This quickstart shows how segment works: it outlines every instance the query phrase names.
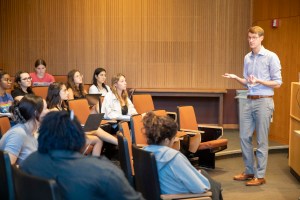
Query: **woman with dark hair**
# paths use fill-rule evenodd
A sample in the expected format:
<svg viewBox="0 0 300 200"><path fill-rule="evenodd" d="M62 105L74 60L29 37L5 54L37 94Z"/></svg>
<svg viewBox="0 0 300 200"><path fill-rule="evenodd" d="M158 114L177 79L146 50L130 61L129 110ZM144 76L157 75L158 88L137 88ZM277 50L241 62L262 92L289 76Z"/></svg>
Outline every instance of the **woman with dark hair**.
<svg viewBox="0 0 300 200"><path fill-rule="evenodd" d="M2 116L6 116L11 117L11 113L9 111L10 106L13 104L13 97L8 93L5 91L11 88L11 82L12 84L11 78L9 74L3 71L0 71L0 117Z"/></svg>
<svg viewBox="0 0 300 200"><path fill-rule="evenodd" d="M120 73L113 77L112 78L111 92L107 93L102 104L101 111L103 113L105 113L105 118L112 119L126 120L128 121L130 120L130 116L134 114L137 114L137 112L134 107L134 106L128 96L126 88L127 85L126 80L124 75Z"/></svg>
<svg viewBox="0 0 300 200"><path fill-rule="evenodd" d="M20 101L23 97L24 95L29 94L33 94L32 87L31 89L32 82L32 78L29 74L29 73L24 71L20 71L16 73L15 77L14 86L14 90L12 90L11 94L14 99L15 100Z"/></svg>
<svg viewBox="0 0 300 200"><path fill-rule="evenodd" d="M110 91L110 87L109 86L105 84L106 78L106 70L102 68L96 68L93 75L93 83L91 87L89 89L89 94L102 94L100 95L104 96Z"/></svg>
<svg viewBox="0 0 300 200"><path fill-rule="evenodd" d="M83 81L83 76L78 70L74 69L70 71L67 76L67 88L69 92L69 99L76 99L85 98L85 96L87 93L84 88Z"/></svg>
<svg viewBox="0 0 300 200"><path fill-rule="evenodd" d="M79 153L85 143L85 135L76 117L73 117L63 110L59 112L50 112L42 123L39 130L38 147L38 151L32 154L21 164L20 169L32 175L48 179L54 179L57 183L63 199L113 199L143 199L141 195L132 188L125 177L122 171L109 161L102 157L92 157L84 156Z"/></svg>
<svg viewBox="0 0 300 200"><path fill-rule="evenodd" d="M46 99L48 107L50 111L69 111L69 108L67 102L69 93L64 83L59 83L55 82L49 85L48 92ZM117 139L99 127L98 129L94 131L86 132L87 142L87 144L91 144L94 145L92 155L97 156L101 155L101 150L103 145L103 141L104 141L117 145Z"/></svg>
<svg viewBox="0 0 300 200"><path fill-rule="evenodd" d="M47 86L51 83L56 81L55 80L53 76L47 73L46 72L46 62L42 59L37 59L35 63L35 72L29 74L32 78L32 82L33 86Z"/></svg>
<svg viewBox="0 0 300 200"><path fill-rule="evenodd" d="M202 193L211 190L213 195L213 199L216 200L222 199L221 189L221 185L210 178L208 174L203 170L199 171L195 169L184 155L178 151L172 148L178 128L176 122L168 116L156 116L153 112L149 112L143 119L144 130L146 135L149 146L144 147L145 150L154 153L157 165L159 176L160 186L162 194L196 193Z"/></svg>
<svg viewBox="0 0 300 200"><path fill-rule="evenodd" d="M0 149L8 152L10 158L11 164L20 164L28 155L37 150L37 141L34 135L38 129L41 120L48 111L46 102L40 97L32 94L28 94L23 97L20 101L16 101L12 107L13 115L18 124L9 129L0 140Z"/></svg>

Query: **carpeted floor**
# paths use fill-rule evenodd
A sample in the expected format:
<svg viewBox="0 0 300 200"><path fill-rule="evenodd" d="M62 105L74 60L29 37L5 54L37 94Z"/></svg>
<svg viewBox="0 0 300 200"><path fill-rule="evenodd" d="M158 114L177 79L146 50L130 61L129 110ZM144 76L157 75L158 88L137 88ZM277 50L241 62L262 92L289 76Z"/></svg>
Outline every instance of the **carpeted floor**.
<svg viewBox="0 0 300 200"><path fill-rule="evenodd" d="M275 142L270 141L269 145L270 147L267 171L266 176L266 184L259 186L245 186L245 181L234 181L233 176L242 172L244 168L243 162L241 157L239 144L238 131L225 131L224 138L229 138L229 145L228 149L217 156L216 165L216 169L212 170L207 169L208 172L213 178L222 183L224 200L297 200L300 196L300 184L294 176L290 173L290 169L288 165L288 150L286 145L282 145Z"/></svg>

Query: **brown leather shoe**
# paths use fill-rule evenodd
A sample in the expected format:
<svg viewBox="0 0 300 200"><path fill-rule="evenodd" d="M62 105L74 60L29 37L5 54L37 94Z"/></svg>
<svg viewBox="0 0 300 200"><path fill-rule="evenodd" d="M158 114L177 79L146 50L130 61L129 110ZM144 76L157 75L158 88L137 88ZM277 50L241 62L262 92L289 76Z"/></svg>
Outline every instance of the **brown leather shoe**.
<svg viewBox="0 0 300 200"><path fill-rule="evenodd" d="M254 174L245 174L244 172L241 174L237 175L233 177L233 179L239 181L243 181L247 180L252 179L254 178Z"/></svg>
<svg viewBox="0 0 300 200"><path fill-rule="evenodd" d="M263 178L253 178L253 179L247 182L246 181L246 186L256 186L261 185L266 183L266 180Z"/></svg>

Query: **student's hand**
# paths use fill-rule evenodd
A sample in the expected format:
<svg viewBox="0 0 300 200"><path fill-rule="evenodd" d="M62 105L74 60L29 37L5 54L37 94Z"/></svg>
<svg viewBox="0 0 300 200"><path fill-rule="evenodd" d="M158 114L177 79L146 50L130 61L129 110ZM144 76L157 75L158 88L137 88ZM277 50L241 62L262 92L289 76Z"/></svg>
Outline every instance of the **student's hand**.
<svg viewBox="0 0 300 200"><path fill-rule="evenodd" d="M234 74L224 73L226 74L222 75L223 77L228 78L235 79L238 77Z"/></svg>

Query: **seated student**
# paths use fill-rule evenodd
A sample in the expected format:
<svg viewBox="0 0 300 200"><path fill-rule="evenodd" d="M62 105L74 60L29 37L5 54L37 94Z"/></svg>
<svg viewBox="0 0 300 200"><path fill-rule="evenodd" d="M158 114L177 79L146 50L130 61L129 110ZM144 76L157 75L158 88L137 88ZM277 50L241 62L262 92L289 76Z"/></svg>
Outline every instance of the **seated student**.
<svg viewBox="0 0 300 200"><path fill-rule="evenodd" d="M32 85L35 86L47 86L51 84L49 83L55 82L55 80L53 76L47 73L46 72L46 62L42 59L37 59L35 63L35 72L29 74L32 78Z"/></svg>
<svg viewBox="0 0 300 200"><path fill-rule="evenodd" d="M39 124L43 117L48 111L46 102L40 97L36 96L32 94L28 94L23 97L20 101L16 101L12 106L13 113L15 120L19 123L9 129L3 136L0 141L0 149L4 151L8 152L10 158L11 164L20 164L29 155L33 152L37 150L37 141L34 135L38 129Z"/></svg>
<svg viewBox="0 0 300 200"><path fill-rule="evenodd" d="M16 73L15 78L14 86L14 90L12 90L11 94L14 99L15 100L20 101L23 97L24 95L29 94L33 94L32 88L31 87L32 83L32 79L28 72L22 71L20 71Z"/></svg>
<svg viewBox="0 0 300 200"><path fill-rule="evenodd" d="M103 113L105 113L105 118L110 119L126 120L128 121L130 120L130 116L134 114L137 114L137 112L134 107L134 106L128 96L126 88L127 85L124 74L117 74L116 76L112 77L112 82L111 91L107 93L102 104L101 111Z"/></svg>
<svg viewBox="0 0 300 200"><path fill-rule="evenodd" d="M85 98L87 93L85 89L84 88L83 80L83 76L78 70L74 69L70 71L67 76L67 84L66 84L69 94L69 100ZM94 113L99 113L99 105L100 104L96 103L91 108L91 112Z"/></svg>
<svg viewBox="0 0 300 200"><path fill-rule="evenodd" d="M111 90L109 86L105 84L106 78L106 70L102 68L96 68L93 75L93 83L91 87L89 89L89 94L102 94L100 95L105 96Z"/></svg>
<svg viewBox="0 0 300 200"><path fill-rule="evenodd" d="M62 194L62 199L73 199L71 200L82 199L142 199L142 196L131 187L121 170L104 157L87 157L79 153L85 143L85 135L76 117L72 118L68 113L64 111L58 112L51 112L47 114L39 129L38 146L38 151L32 154L21 164L20 169L32 175L48 179L55 179Z"/></svg>
<svg viewBox="0 0 300 200"><path fill-rule="evenodd" d="M221 189L221 185L210 178L208 174L203 170L199 171L195 169L184 155L178 151L170 148L173 145L178 128L176 122L168 116L157 116L152 112L148 112L143 119L143 123L145 132L149 146L144 147L145 150L154 153L157 164L160 186L162 194L196 193L202 193L211 190L213 195L213 199L216 200L222 199Z"/></svg>
<svg viewBox="0 0 300 200"><path fill-rule="evenodd" d="M0 71L0 117L3 116L9 116L7 117L11 118L11 114L9 111L9 107L13 104L13 100L14 101L12 96L6 92L6 90L11 88L11 84L12 82L9 74L3 71Z"/></svg>
<svg viewBox="0 0 300 200"><path fill-rule="evenodd" d="M67 87L69 94L69 99L76 99L85 98L85 96L87 93L85 89L84 90L83 80L83 76L78 70L74 69L70 71L67 76Z"/></svg>
<svg viewBox="0 0 300 200"><path fill-rule="evenodd" d="M53 82L55 83L51 83L48 89L48 93L46 99L47 104L49 111L69 111L68 105L66 102L68 99L69 92L66 88L65 84L60 82L61 83ZM94 145L92 153L93 156L100 156L103 143L96 135L93 135L93 132L86 134L87 140L86 139L87 144L91 144Z"/></svg>

